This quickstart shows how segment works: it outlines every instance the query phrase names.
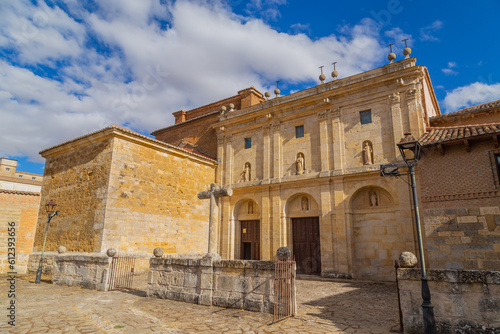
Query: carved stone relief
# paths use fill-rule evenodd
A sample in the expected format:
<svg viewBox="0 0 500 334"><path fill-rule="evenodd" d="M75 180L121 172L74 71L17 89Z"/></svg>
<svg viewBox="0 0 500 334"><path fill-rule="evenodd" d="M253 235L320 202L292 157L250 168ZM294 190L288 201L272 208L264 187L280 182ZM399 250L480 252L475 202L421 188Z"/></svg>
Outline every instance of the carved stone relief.
<svg viewBox="0 0 500 334"><path fill-rule="evenodd" d="M396 92L394 93L390 95L389 94L389 99L392 104L400 103L400 96L399 92Z"/></svg>
<svg viewBox="0 0 500 334"><path fill-rule="evenodd" d="M240 182L247 182L251 181L251 167L250 163L246 162L244 168L242 172L242 177Z"/></svg>
<svg viewBox="0 0 500 334"><path fill-rule="evenodd" d="M323 119L327 119L328 117L328 109L327 111L323 111L318 113L318 119L322 120Z"/></svg>
<svg viewBox="0 0 500 334"><path fill-rule="evenodd" d="M331 112L331 116L332 118L336 118L340 117L341 112L341 108L335 108L337 109L333 109Z"/></svg>
<svg viewBox="0 0 500 334"><path fill-rule="evenodd" d="M370 205L371 207L375 207L379 206L379 202L377 194L375 191L371 191L370 194Z"/></svg>
<svg viewBox="0 0 500 334"><path fill-rule="evenodd" d="M248 203L248 214L253 214L254 212L254 208L253 201L250 200Z"/></svg>
<svg viewBox="0 0 500 334"><path fill-rule="evenodd" d="M310 207L309 202L309 200L307 196L303 196L301 200L301 207L302 211L309 211Z"/></svg>

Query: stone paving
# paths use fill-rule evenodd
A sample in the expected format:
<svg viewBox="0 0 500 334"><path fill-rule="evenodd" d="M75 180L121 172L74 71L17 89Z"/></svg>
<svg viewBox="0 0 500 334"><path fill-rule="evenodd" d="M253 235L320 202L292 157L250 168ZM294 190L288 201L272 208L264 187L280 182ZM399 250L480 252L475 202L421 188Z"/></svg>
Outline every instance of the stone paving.
<svg viewBox="0 0 500 334"><path fill-rule="evenodd" d="M210 307L145 297L146 276L135 277L134 289L127 291L102 292L73 287L57 286L43 281L40 285L33 284L34 277L16 277L16 327L7 324L8 284L6 275L0 275L1 313L0 333L211 333L390 333L399 328L396 286L392 283L380 283L323 279L318 277L302 276L297 281L298 316L272 324L272 315L239 310Z"/></svg>

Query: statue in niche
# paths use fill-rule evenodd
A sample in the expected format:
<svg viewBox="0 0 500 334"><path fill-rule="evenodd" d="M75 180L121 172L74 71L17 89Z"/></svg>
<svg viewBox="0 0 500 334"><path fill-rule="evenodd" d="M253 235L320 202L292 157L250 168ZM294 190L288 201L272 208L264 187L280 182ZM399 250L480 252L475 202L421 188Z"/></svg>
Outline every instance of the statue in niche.
<svg viewBox="0 0 500 334"><path fill-rule="evenodd" d="M296 167L297 175L301 175L304 174L305 168L305 159L303 154L302 153L298 153L296 161Z"/></svg>
<svg viewBox="0 0 500 334"><path fill-rule="evenodd" d="M249 201L248 204L248 214L253 214L254 212L254 210L253 201Z"/></svg>
<svg viewBox="0 0 500 334"><path fill-rule="evenodd" d="M367 140L364 144L363 151L364 165L368 165L373 164L373 150L370 142L368 141Z"/></svg>
<svg viewBox="0 0 500 334"><path fill-rule="evenodd" d="M370 205L371 207L375 207L379 206L378 197L375 191L371 191L370 194Z"/></svg>
<svg viewBox="0 0 500 334"><path fill-rule="evenodd" d="M309 209L309 201L308 197L304 196L303 196L301 200L301 203L302 211L308 211Z"/></svg>
<svg viewBox="0 0 500 334"><path fill-rule="evenodd" d="M243 182L247 182L251 180L251 166L249 162L245 163L245 166L242 173L242 180Z"/></svg>

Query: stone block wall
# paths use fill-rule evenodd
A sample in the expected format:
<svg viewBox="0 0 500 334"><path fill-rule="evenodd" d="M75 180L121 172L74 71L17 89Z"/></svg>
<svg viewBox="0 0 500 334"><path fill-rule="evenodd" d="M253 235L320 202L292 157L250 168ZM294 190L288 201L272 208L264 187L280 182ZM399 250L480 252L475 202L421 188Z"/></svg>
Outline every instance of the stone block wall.
<svg viewBox="0 0 500 334"><path fill-rule="evenodd" d="M193 259L151 258L147 296L153 297L176 300L203 305L209 305L263 312L272 313L274 308L274 262L267 261L220 260L209 257L205 257L201 259Z"/></svg>
<svg viewBox="0 0 500 334"><path fill-rule="evenodd" d="M437 327L437 334L466 333L500 333L500 271L427 270L428 279ZM404 332L408 334L419 334L423 332L421 285L421 271L417 269L398 269L398 281L404 327Z"/></svg>
<svg viewBox="0 0 500 334"><path fill-rule="evenodd" d="M40 195L35 193L12 191L4 191L0 190L0 273L14 272L21 273L25 273L27 269L29 254L32 252L38 215L38 211L40 202ZM14 261L14 268L10 268L9 253L15 254ZM14 244L9 242L14 234ZM14 223L14 226L10 226L9 223ZM10 248L14 248L14 253Z"/></svg>

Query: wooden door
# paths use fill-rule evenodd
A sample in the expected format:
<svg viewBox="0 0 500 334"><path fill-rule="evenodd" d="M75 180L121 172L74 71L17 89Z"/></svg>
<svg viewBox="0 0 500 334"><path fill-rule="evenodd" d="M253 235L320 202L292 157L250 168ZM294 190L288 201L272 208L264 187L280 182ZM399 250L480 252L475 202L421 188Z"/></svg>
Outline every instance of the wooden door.
<svg viewBox="0 0 500 334"><path fill-rule="evenodd" d="M240 258L244 260L260 260L260 220L253 220L251 221L241 221L241 245Z"/></svg>
<svg viewBox="0 0 500 334"><path fill-rule="evenodd" d="M321 268L320 245L319 222L319 217L308 217L306 218L292 218L293 252L297 266L297 273L306 274L321 274Z"/></svg>

